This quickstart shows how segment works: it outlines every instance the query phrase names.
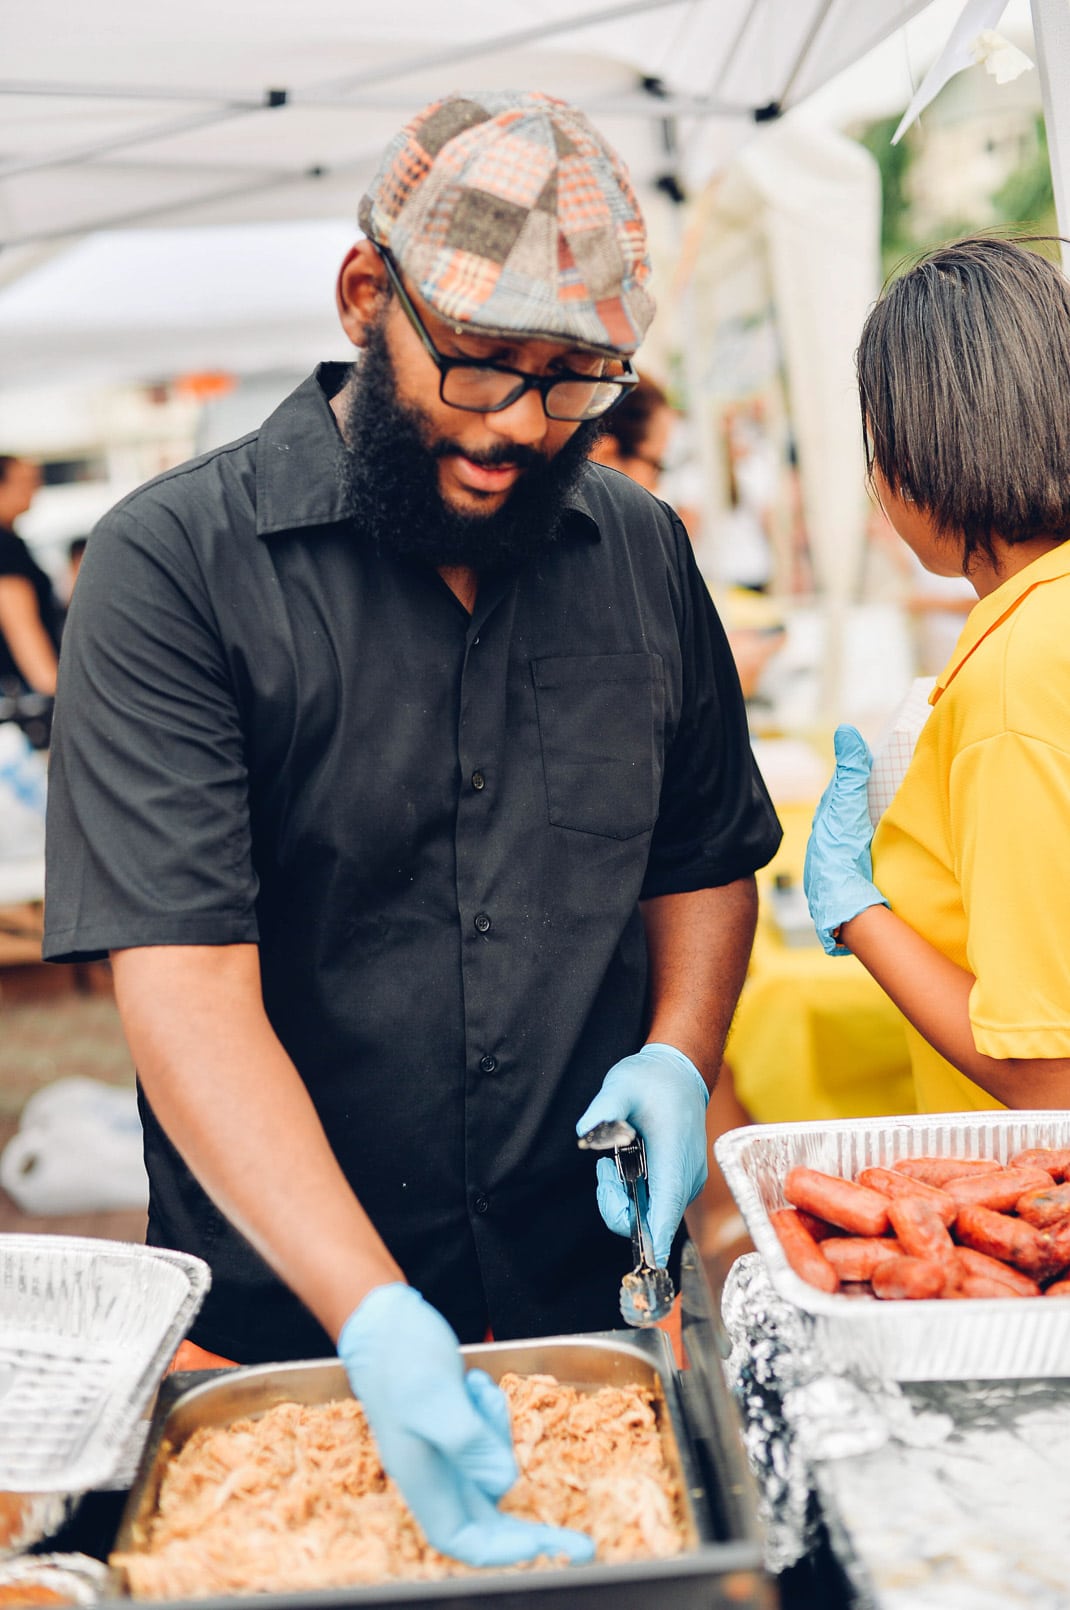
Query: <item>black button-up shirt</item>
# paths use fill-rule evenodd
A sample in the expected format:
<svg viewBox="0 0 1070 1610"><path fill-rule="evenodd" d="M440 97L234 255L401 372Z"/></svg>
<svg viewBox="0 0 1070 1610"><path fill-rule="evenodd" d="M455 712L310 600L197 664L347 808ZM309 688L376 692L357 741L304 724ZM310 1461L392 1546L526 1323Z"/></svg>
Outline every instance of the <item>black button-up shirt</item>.
<svg viewBox="0 0 1070 1610"><path fill-rule="evenodd" d="M94 532L65 635L50 781L46 956L65 961L138 945L258 943L267 1013L308 1087L344 1172L408 1277L466 1339L612 1327L630 1246L604 1229L596 1209L593 1159L576 1148L574 1124L609 1067L644 1040L647 968L639 899L729 883L767 862L780 831L751 755L740 691L725 639L676 516L622 475L590 466L559 542L512 577L482 584L471 617L432 568L383 555L345 513L338 472L340 441L327 399L344 375L327 366L289 398L255 435L167 474L125 499ZM202 1254L214 1283L192 1337L208 1348L246 1362L326 1352L327 1337L202 1193L143 1102L151 1193L149 1240Z"/></svg>

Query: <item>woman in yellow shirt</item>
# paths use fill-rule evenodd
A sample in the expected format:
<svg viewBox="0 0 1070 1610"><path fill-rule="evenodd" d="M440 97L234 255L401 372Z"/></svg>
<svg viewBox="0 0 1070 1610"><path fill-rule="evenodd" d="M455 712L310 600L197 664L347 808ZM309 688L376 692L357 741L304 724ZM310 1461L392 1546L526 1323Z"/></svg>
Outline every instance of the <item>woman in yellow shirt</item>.
<svg viewBox="0 0 1070 1610"><path fill-rule="evenodd" d="M951 659L937 680L926 720L905 778L872 839L866 798L870 753L854 728L837 729L835 773L814 815L804 880L815 924L829 954L854 953L905 1015L920 1111L1070 1106L1070 543L1070 285L1052 263L1016 244L980 237L937 250L885 291L862 329L858 367L869 475L889 522L930 571L968 576L978 596Z"/></svg>

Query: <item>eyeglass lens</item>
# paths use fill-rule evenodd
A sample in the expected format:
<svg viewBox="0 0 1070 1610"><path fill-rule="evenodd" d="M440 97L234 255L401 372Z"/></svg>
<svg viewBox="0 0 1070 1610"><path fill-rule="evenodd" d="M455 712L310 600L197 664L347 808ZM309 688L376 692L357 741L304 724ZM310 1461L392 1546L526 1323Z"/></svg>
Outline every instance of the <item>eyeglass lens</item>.
<svg viewBox="0 0 1070 1610"><path fill-rule="evenodd" d="M528 388L518 376L495 369L457 365L444 373L441 393L443 400L450 405L475 411L495 411L511 404ZM589 381L570 378L539 388L542 392L547 416L563 420L579 421L595 417L607 411L619 397L622 387L611 378L593 376Z"/></svg>

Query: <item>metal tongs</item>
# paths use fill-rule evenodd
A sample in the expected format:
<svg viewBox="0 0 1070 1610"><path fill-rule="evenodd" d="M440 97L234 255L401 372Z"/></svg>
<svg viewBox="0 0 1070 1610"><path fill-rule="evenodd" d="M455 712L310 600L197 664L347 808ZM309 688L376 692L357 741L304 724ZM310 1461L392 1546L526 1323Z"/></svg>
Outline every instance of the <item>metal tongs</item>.
<svg viewBox="0 0 1070 1610"><path fill-rule="evenodd" d="M579 1148L602 1152L613 1151L618 1175L625 1186L631 1203L631 1240L635 1268L621 1280L620 1309L625 1323L634 1327L651 1326L669 1313L676 1294L668 1270L657 1265L647 1215L648 1193L646 1156L643 1139L626 1120L614 1120L596 1125L579 1138Z"/></svg>

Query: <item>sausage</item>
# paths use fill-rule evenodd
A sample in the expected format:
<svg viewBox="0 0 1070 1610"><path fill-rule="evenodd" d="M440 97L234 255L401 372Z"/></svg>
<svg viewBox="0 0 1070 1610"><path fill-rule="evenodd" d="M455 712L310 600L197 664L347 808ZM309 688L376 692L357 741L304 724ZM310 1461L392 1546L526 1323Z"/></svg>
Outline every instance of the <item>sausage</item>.
<svg viewBox="0 0 1070 1610"><path fill-rule="evenodd" d="M889 1259L901 1256L903 1250L893 1238L857 1237L838 1237L823 1243L821 1249L824 1255L839 1277L841 1281L860 1282L868 1281L879 1264Z"/></svg>
<svg viewBox="0 0 1070 1610"><path fill-rule="evenodd" d="M985 1275L975 1274L964 1270L951 1279L943 1294L947 1299L989 1298L1015 1298L1018 1294L1007 1284L995 1278Z"/></svg>
<svg viewBox="0 0 1070 1610"><path fill-rule="evenodd" d="M1018 1216L1037 1228L1048 1228L1070 1215L1070 1182L1029 1191L1017 1200L1015 1206Z"/></svg>
<svg viewBox="0 0 1070 1610"><path fill-rule="evenodd" d="M1013 1267L987 1254L965 1246L956 1248L955 1259L965 1272L992 1280L1002 1281L1014 1294L1022 1296L1036 1296L1040 1294L1040 1288L1037 1282Z"/></svg>
<svg viewBox="0 0 1070 1610"><path fill-rule="evenodd" d="M880 1236L888 1227L888 1200L877 1193L853 1182L805 1167L798 1166L789 1170L784 1182L784 1195L794 1206L804 1209L843 1229L866 1236Z"/></svg>
<svg viewBox="0 0 1070 1610"><path fill-rule="evenodd" d="M984 1207L970 1205L960 1208L955 1227L956 1237L962 1244L1011 1264L1023 1272L1041 1280L1056 1272L1053 1262L1050 1235L1034 1228L1027 1223ZM1067 1262L1070 1262L1070 1248L1067 1248Z"/></svg>
<svg viewBox="0 0 1070 1610"><path fill-rule="evenodd" d="M862 1169L856 1176L856 1182L891 1198L911 1195L921 1197L938 1211L944 1223L950 1226L956 1216L958 1204L945 1191L892 1169L876 1166Z"/></svg>
<svg viewBox="0 0 1070 1610"><path fill-rule="evenodd" d="M1047 1182L1050 1188L1051 1176L1038 1169L996 1169L987 1174L967 1176L949 1181L945 1190L960 1206L967 1205L982 1206L997 1211L1007 1211L1014 1207L1019 1197L1030 1191L1043 1188Z"/></svg>
<svg viewBox="0 0 1070 1610"><path fill-rule="evenodd" d="M1039 1166L1044 1169L1057 1181L1064 1181L1070 1178L1070 1147L1062 1148L1039 1147L1028 1149L1018 1153L1009 1160L1009 1167Z"/></svg>
<svg viewBox="0 0 1070 1610"><path fill-rule="evenodd" d="M904 1196L891 1200L888 1212L890 1224L905 1253L910 1256L938 1261L953 1253L954 1247L950 1234L938 1211L919 1196Z"/></svg>
<svg viewBox="0 0 1070 1610"><path fill-rule="evenodd" d="M991 1172L1001 1166L996 1160L977 1157L958 1158L934 1156L919 1156L919 1157L899 1159L889 1165L893 1171L940 1189L944 1189L950 1180Z"/></svg>
<svg viewBox="0 0 1070 1610"><path fill-rule="evenodd" d="M1070 1297L1070 1279L1060 1279L1050 1284L1044 1292L1044 1296L1061 1297Z"/></svg>
<svg viewBox="0 0 1070 1610"><path fill-rule="evenodd" d="M839 1278L829 1261L797 1213L791 1208L773 1210L769 1216L790 1266L804 1281L826 1292L836 1292L839 1288Z"/></svg>
<svg viewBox="0 0 1070 1610"><path fill-rule="evenodd" d="M919 1300L941 1296L948 1281L948 1270L937 1261L906 1256L900 1256L883 1260L874 1271L871 1280L874 1294L883 1299L902 1299Z"/></svg>
<svg viewBox="0 0 1070 1610"><path fill-rule="evenodd" d="M800 1209L798 1211L800 1219L816 1241L820 1242L830 1237L842 1237L842 1230L813 1214Z"/></svg>
<svg viewBox="0 0 1070 1610"><path fill-rule="evenodd" d="M1070 1221L1063 1220L1047 1229L1042 1229L1037 1232L1045 1246L1046 1252L1046 1266L1038 1278L1049 1278L1062 1275L1070 1264Z"/></svg>
<svg viewBox="0 0 1070 1610"><path fill-rule="evenodd" d="M951 1180L973 1174L992 1172L999 1165L993 1160L977 1158L948 1158L927 1156L914 1158L900 1159L891 1165L894 1171L902 1173L941 1189Z"/></svg>

